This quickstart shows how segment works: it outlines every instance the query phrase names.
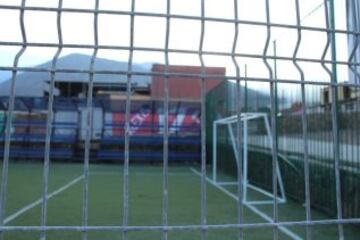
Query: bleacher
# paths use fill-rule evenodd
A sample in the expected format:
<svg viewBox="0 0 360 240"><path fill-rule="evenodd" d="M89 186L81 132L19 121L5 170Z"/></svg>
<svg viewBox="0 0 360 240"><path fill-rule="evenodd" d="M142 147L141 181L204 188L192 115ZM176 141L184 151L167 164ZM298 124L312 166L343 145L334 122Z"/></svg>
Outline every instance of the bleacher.
<svg viewBox="0 0 360 240"><path fill-rule="evenodd" d="M131 105L130 127L131 131L129 141L130 148L129 155L131 161L163 161L163 148L164 138L163 136L164 126L159 119L163 117L160 112L162 105L155 101L149 102L144 102L138 101ZM168 150L169 161L198 161L200 158L200 126L185 121L177 122L177 118L179 114L179 109L187 109L191 107L183 103L171 104L176 106L170 109L169 114L169 127ZM124 135L125 117L125 113L124 102L112 103L103 102L105 117L104 127L97 158L100 160L105 160L120 161L124 160L124 153L125 139ZM184 112L182 117L184 120L188 113ZM195 110L197 106L192 106Z"/></svg>
<svg viewBox="0 0 360 240"><path fill-rule="evenodd" d="M10 158L25 158L34 159L43 158L45 155L46 127L47 117L47 107L48 103L46 98L30 98L20 97L15 99L15 106L13 114L13 119L11 131L11 139ZM71 159L74 154L73 144L77 141L76 133L77 127L77 122L57 122L54 116L52 125L51 146L50 153L52 158ZM1 140L0 154L2 154L4 150L4 131L3 131ZM3 105L7 106L8 98L2 98ZM55 103L54 108L54 114L56 117L56 110L58 106ZM71 133L61 133L61 131L68 129Z"/></svg>
<svg viewBox="0 0 360 240"><path fill-rule="evenodd" d="M48 110L48 98L34 98L16 97L11 130L11 139L10 158L42 159L45 155L46 129ZM51 146L50 153L52 159L72 159L83 154L83 145L86 133L87 121L87 105L85 99L55 97L53 107L53 121L51 125ZM112 101L108 99L93 99L93 122L91 140L91 158L100 161L123 161L125 141L124 134L125 112L125 100ZM132 101L130 121L130 150L129 155L132 161L162 161L163 157L164 129L164 117L162 111L162 102L148 101ZM169 107L169 124L168 153L170 161L199 161L201 144L200 138L199 107L198 103L170 102ZM2 112L0 120L0 155L4 152L5 113L8 105L8 98L0 98L0 112Z"/></svg>

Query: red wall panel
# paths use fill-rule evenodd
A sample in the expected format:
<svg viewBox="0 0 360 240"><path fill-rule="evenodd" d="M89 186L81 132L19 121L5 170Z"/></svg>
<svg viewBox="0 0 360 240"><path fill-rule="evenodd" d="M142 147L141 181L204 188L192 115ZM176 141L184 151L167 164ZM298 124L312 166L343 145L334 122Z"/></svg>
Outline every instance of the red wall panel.
<svg viewBox="0 0 360 240"><path fill-rule="evenodd" d="M169 76L169 95L171 99L196 100L200 100L201 96L201 79L198 77L176 76ZM224 80L221 78L225 76L225 68L221 67L205 67L205 74L211 76L216 76L216 78L206 77L205 79L205 83L206 93L212 89L218 85ZM152 76L151 93L152 98L164 98L164 76ZM201 75L201 67L197 66L179 66L169 65L169 73L178 74L188 74ZM154 64L152 68L152 73L158 73L165 74L165 65L158 64Z"/></svg>

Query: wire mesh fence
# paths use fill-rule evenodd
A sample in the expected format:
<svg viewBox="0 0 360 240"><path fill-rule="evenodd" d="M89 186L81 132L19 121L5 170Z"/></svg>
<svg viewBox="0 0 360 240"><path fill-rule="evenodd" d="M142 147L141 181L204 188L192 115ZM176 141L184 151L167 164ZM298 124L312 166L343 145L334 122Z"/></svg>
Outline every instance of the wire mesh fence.
<svg viewBox="0 0 360 240"><path fill-rule="evenodd" d="M288 9L293 20L282 22L275 18L282 10L270 0L259 1L257 7L262 13L251 18L244 11L249 1L227 1L231 13L221 17L209 13L207 8L211 1L197 1L198 14L175 13L175 1L162 1L163 10L159 12L140 11L141 3L131 0L126 8L118 10L103 8L100 0L94 0L89 7L72 7L67 1L59 0L52 5L34 4L29 0L22 0L18 3L0 3L0 11L17 13L17 29L21 39L0 37L0 48L17 50L11 65L0 64L0 71L10 73L6 97L0 103L0 129L2 148L2 165L0 203L0 238L18 237L12 233L35 232L44 240L52 232L78 232L82 239L94 238L92 232L108 233L116 231L121 239L133 239L132 232L160 232L163 239L177 239L173 232L197 232L196 239L211 239L211 231L231 231L233 239L245 239L261 229L271 230L264 236L258 236L259 239L309 239L322 237L328 239L326 234L315 230L322 226L337 226L331 237L356 239L360 222L359 133L358 72L359 64L359 6L356 0L343 1L341 6L331 0L318 1L318 5L311 5L311 12L303 11L308 1L294 0ZM163 78L157 104L163 109L158 113L157 138L147 139L144 148L158 140L161 171L157 173L160 197L153 200L161 220L143 224L132 220L131 209L134 202L131 193L131 185L141 178L131 178L131 163L135 158L133 145L137 140L133 130L147 111L134 120L133 115L135 80L141 76ZM211 163L212 122L220 118L235 115L237 119L235 130L238 139L236 148L241 154L243 150L241 112L267 112L271 128L271 141L264 136L265 127L256 122L249 125L249 181L257 186L270 191L272 195L270 208L261 209L244 203L243 156L239 154L237 163L226 131L220 129L218 137L221 147L220 166L236 183L232 192L211 181L208 167ZM41 197L31 205L19 211L23 213L34 206L39 206L39 224L11 224L11 220L21 213L9 216L7 212L8 194L12 191L8 181L12 158L25 156L17 146L16 134L36 132L40 120L42 150L37 158L42 160ZM59 146L60 159L72 154L68 149L78 141L72 136L58 136L54 133L80 129L82 173L67 184L65 189L82 180L82 186L77 192L81 197L81 223L75 225L49 224L50 198L64 191L64 187L50 192L51 164L55 157L54 146ZM103 155L121 161L121 180L117 179L121 193L121 223L112 224L93 223L89 214L91 186L91 163L95 150L109 150ZM180 153L183 158L196 158L191 172L200 178L197 189L190 193L200 195L193 207L199 214L199 221L171 221L171 188L182 189L177 185L171 185L170 159L177 159ZM174 117L173 82L197 79L192 86L196 94L196 113L182 113L196 123L196 139L173 139L175 125L170 125ZM106 114L98 118L97 108L107 109L107 105L96 98L99 86L97 80L100 75L106 77L115 76L122 84L122 100L114 105L121 106L121 124L106 125ZM39 115L31 111L27 113L36 115L29 126L29 120L21 117L34 102L21 98L18 81L23 73L43 73L47 81L43 105L38 107ZM55 17L56 41L50 41L46 38L34 40L27 25L31 23L29 14L52 13ZM104 16L125 17L124 44L104 43L101 20ZM219 216L210 211L210 197L215 188L236 201L235 216L229 221L223 221L230 213ZM303 205L304 216L290 220L283 217L284 211L279 200L278 167L283 175L286 196ZM139 39L151 39L136 32L143 26L138 22L141 18L163 20L161 39L153 45L139 45ZM89 16L91 20L72 35L78 36L90 29L91 40L79 43L66 34L64 19L69 14L76 16ZM178 47L171 44L171 35L176 35L173 29L176 21L188 21L198 26L197 32L180 40L191 39L188 47ZM67 90L70 95L81 90L81 104L70 98L60 99L58 79L71 75L86 76L76 88ZM103 69L96 67L101 51L126 52L125 67ZM20 63L32 48L55 50L49 65L27 66ZM165 67L152 71L142 71L133 66L138 53L145 55L149 53L160 55ZM67 67L60 64L62 54L68 50L87 50L91 55L86 67L78 68L75 63ZM181 71L171 68L171 60L185 56L193 56L199 66L196 70ZM120 136L109 149L98 143L95 127L100 118L103 123L98 137L104 140L107 127ZM209 58L219 58L228 62L226 75L207 70ZM195 147L196 155L183 155L188 146L174 154L172 149L174 141L187 141ZM56 122L61 100L71 122ZM217 37L216 46L222 46L229 41L228 48L208 48L212 33ZM344 8L346 27L339 27L339 6ZM261 217L262 221L245 220L249 210ZM221 29L226 25L231 33L221 38ZM70 117L81 108L82 118ZM192 4L184 4L185 8L191 13ZM320 216L312 210L319 210L328 215ZM278 39L278 32L289 34ZM211 86L213 81L221 82L217 87ZM156 26L146 25L156 33ZM300 233L294 231L298 227L304 229ZM110 23L106 28L123 22ZM28 142L29 150L36 146ZM41 31L41 26L37 26L35 31ZM301 210L293 208L289 213ZM60 138L63 143L56 145ZM308 18L316 14L316 19ZM77 19L70 23L76 25ZM185 177L181 182L189 180Z"/></svg>

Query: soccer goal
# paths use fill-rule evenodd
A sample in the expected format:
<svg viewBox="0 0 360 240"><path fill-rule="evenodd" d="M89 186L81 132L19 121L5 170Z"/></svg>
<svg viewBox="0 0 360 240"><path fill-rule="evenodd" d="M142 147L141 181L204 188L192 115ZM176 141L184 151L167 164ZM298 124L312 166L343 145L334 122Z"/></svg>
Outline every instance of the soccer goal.
<svg viewBox="0 0 360 240"><path fill-rule="evenodd" d="M242 152L243 156L242 160L243 172L243 203L255 205L268 204L272 204L274 200L251 200L248 196L248 189L251 189L273 199L274 195L273 193L250 183L248 174L249 166L248 147L249 143L248 141L249 131L248 122L256 120L262 119L266 130L266 134L269 140L270 148L272 148L272 142L271 131L267 113L242 113L241 116L240 122L242 126L242 130L243 138L241 142L242 146L242 151L240 152L238 148L238 142L240 138L236 136L233 129L238 121L238 116L236 115L216 120L213 123L213 172L212 179L215 184L220 185L234 185L239 184L235 181L219 181L218 176L218 172L219 170L217 166L218 158L217 148L218 140L218 127L221 125L225 126L225 131L228 131L237 167L239 164L239 157ZM284 191L284 187L281 172L278 164L276 164L277 177L279 188L279 195L277 196L278 203L286 203L286 197ZM277 157L275 161L279 161ZM265 158L264 161L268 161Z"/></svg>

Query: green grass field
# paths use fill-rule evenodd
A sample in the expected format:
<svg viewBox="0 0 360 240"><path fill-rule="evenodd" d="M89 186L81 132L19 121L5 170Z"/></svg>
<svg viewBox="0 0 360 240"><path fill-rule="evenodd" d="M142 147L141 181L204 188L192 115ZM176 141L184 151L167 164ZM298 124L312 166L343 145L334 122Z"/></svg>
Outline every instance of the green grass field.
<svg viewBox="0 0 360 240"><path fill-rule="evenodd" d="M10 162L5 222L7 226L40 226L41 204L34 204L25 211L19 212L21 210L40 199L42 186L42 163L28 163ZM49 194L62 188L58 193L50 198L48 204L48 225L59 226L81 226L82 218L82 201L83 191L82 164L73 164L55 163L50 165L49 184ZM123 187L122 166L113 164L91 164L90 168L89 189L89 225L96 226L122 225ZM146 225L162 225L162 165L130 166L129 191L129 225L141 226ZM183 225L200 224L200 177L188 166L169 166L169 225ZM237 201L222 190L208 182L207 187L207 214L208 224L237 223ZM279 205L279 217L281 221L296 221L305 219L305 209L301 204L289 201L285 204ZM313 233L314 239L337 239L337 226L313 226ZM272 239L272 228L263 228L261 229L248 229L244 231L245 239ZM233 229L228 230L212 230L207 232L208 239L237 239L237 230ZM4 238L10 240L39 239L39 232L6 232ZM65 231L49 231L46 239L80 239L82 233ZM129 239L161 239L163 232L151 231L145 232L129 232ZM169 239L199 239L200 235L199 231L169 232ZM121 232L89 232L88 239L121 239ZM245 208L245 223L268 222L252 210ZM359 239L360 233L360 226L345 226L346 239ZM303 238L305 234L305 227L288 227L287 230ZM260 213L272 216L272 205L255 206ZM264 195L250 190L249 195L250 199L267 199ZM313 219L323 219L329 218L313 210ZM231 194L236 194L236 186L230 186L225 189ZM280 231L279 239L292 239Z"/></svg>

